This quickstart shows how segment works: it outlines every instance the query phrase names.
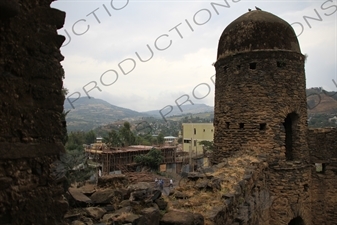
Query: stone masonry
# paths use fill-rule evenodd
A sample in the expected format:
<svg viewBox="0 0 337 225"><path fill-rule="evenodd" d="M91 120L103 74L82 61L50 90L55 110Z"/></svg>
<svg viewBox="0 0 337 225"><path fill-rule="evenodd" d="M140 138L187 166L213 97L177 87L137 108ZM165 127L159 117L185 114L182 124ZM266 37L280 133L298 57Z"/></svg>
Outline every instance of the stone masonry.
<svg viewBox="0 0 337 225"><path fill-rule="evenodd" d="M248 209L246 219L232 224L296 225L337 224L337 163L337 129L316 130L308 129L307 122L307 108L305 88L305 73L304 69L305 57L301 52L295 32L289 24L280 18L270 13L258 10L254 10L241 16L225 28L219 40L217 59L215 65L216 73L215 96L214 138L215 150L213 157L213 163L218 163L234 154L254 148L255 155L264 155L268 166L262 171L255 171L256 176L266 177L264 188L270 196L271 203L263 218L253 219ZM241 207L248 204L246 196L240 196L245 200Z"/></svg>
<svg viewBox="0 0 337 225"><path fill-rule="evenodd" d="M57 34L57 30L64 25L65 13L50 7L52 0L38 0L34 1L16 0L0 0L0 121L1 125L0 134L0 224L55 224L62 219L68 204L61 198L64 191L62 186L57 185L51 174L51 164L56 160L59 153L65 151L62 142L64 134L61 119L61 114L63 110L64 96L62 92L64 72L59 62L64 59L59 50L65 38Z"/></svg>

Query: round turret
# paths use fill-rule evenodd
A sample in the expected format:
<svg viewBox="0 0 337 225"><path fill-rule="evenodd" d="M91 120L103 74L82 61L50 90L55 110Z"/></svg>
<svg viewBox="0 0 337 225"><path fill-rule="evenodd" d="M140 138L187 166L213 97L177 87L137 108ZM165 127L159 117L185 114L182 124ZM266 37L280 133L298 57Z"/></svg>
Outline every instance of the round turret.
<svg viewBox="0 0 337 225"><path fill-rule="evenodd" d="M215 96L214 123L215 130L214 135L214 143L216 147L214 154L214 163L236 151L256 150L257 154L267 154L270 162L279 162L289 160L300 160L308 158L306 135L307 127L306 88L304 66L305 57L301 53L298 41L294 31L288 23L273 14L264 11L256 10L244 14L227 26L223 32L219 41L217 60L214 65L216 69Z"/></svg>

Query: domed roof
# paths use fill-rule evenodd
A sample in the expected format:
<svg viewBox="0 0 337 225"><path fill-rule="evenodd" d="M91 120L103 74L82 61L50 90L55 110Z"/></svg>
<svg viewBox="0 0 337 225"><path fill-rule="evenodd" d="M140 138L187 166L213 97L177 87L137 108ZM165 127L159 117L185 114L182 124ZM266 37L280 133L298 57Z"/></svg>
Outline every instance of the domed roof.
<svg viewBox="0 0 337 225"><path fill-rule="evenodd" d="M219 42L217 60L221 55L225 55L244 51L261 50L288 50L301 53L299 44L295 33L291 25L282 19L270 13L259 10L254 10L244 14L235 20L226 27L221 36Z"/></svg>

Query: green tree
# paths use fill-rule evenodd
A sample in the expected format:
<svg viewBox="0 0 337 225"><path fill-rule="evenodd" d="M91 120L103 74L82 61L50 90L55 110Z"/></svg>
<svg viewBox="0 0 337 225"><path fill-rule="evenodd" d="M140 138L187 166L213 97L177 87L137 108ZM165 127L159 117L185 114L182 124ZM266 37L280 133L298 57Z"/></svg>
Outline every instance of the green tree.
<svg viewBox="0 0 337 225"><path fill-rule="evenodd" d="M203 154L204 154L208 151L213 151L214 149L214 143L212 141L208 141L204 140L199 142L198 141L199 145L203 145Z"/></svg>
<svg viewBox="0 0 337 225"><path fill-rule="evenodd" d="M96 142L96 135L94 131L92 130L86 133L84 138L85 140L85 144L89 144L88 145Z"/></svg>
<svg viewBox="0 0 337 225"><path fill-rule="evenodd" d="M162 133L159 133L158 137L157 135L157 143L158 145L162 145L164 142L164 135Z"/></svg>
<svg viewBox="0 0 337 225"><path fill-rule="evenodd" d="M131 145L136 144L136 138L134 134L133 134L131 130L131 126L129 122L125 122L123 126L123 127L120 128L119 133L119 137L121 142L123 146L127 146Z"/></svg>
<svg viewBox="0 0 337 225"><path fill-rule="evenodd" d="M105 142L106 143L108 147L121 147L122 145L122 143L119 136L119 133L114 130L111 130L108 134L108 136L107 137L103 137L103 142Z"/></svg>
<svg viewBox="0 0 337 225"><path fill-rule="evenodd" d="M162 153L161 150L160 150L153 148L146 154L144 155L139 155L135 157L135 160L136 162L141 164L141 165L150 167L151 169L158 170L159 165L163 162L164 158Z"/></svg>

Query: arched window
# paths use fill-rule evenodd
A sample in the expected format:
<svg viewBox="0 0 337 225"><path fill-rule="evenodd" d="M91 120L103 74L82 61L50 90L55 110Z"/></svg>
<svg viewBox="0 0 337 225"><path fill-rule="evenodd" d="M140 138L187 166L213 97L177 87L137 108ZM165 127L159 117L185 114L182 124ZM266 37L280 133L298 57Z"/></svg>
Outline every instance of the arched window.
<svg viewBox="0 0 337 225"><path fill-rule="evenodd" d="M288 114L284 121L283 125L285 129L285 139L286 155L286 159L289 160L293 160L293 151L296 134L296 125L299 117L295 112Z"/></svg>
<svg viewBox="0 0 337 225"><path fill-rule="evenodd" d="M305 225L303 219L302 218L298 216L298 217L295 218L291 220L288 224L289 225Z"/></svg>

